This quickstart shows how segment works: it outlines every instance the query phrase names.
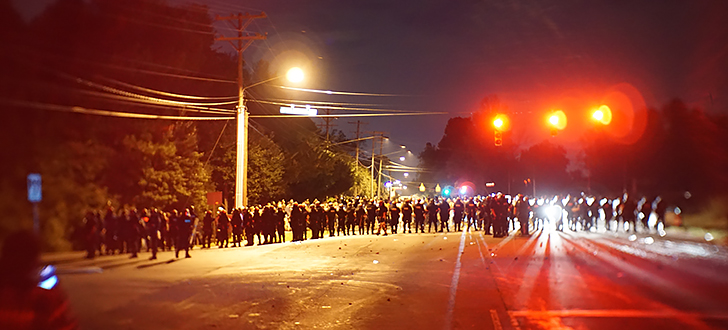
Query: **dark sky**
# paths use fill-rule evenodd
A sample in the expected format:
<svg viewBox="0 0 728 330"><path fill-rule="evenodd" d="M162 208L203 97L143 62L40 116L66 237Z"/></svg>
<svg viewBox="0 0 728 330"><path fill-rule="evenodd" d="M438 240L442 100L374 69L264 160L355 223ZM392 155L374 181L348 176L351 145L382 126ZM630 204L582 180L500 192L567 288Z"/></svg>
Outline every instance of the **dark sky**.
<svg viewBox="0 0 728 330"><path fill-rule="evenodd" d="M331 101L386 104L396 109L451 112L448 116L366 118L368 130L387 131L394 144L406 144L414 152L420 152L426 142L439 142L448 118L457 115L466 116L479 109L482 98L495 93L512 113L512 126L518 142L525 146L550 137L542 121L544 114L554 109L562 109L569 115L581 115L587 106L599 103L614 84L629 83L641 93L649 107L658 107L675 97L710 111L728 113L728 10L728 1L621 1L615 0L455 1L451 0L387 1L192 0L210 5L214 14L225 15L242 11L265 11L269 17L250 28L270 34L267 42L258 42L245 53L248 60L267 59L282 69L295 58L297 63L308 63L306 88L406 95L397 97L375 97L327 98ZM555 140L567 146L575 146L582 131L579 119ZM52 0L13 0L27 15L42 9L42 4ZM353 137L352 118L343 118L336 121L337 127ZM306 93L291 98L311 98ZM183 3L189 0L174 0L170 3Z"/></svg>

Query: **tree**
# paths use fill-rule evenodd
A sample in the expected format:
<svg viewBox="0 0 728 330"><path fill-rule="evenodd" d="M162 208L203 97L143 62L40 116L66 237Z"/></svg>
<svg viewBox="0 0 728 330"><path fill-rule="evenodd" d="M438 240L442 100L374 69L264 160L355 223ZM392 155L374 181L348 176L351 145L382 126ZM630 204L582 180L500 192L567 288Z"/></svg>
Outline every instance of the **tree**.
<svg viewBox="0 0 728 330"><path fill-rule="evenodd" d="M566 155L566 150L561 146L553 144L548 139L542 142L532 146L528 149L521 152L518 163L519 166L520 178L526 179L529 185L537 185L537 195L562 193L570 184L570 177L567 172L567 168L569 161ZM523 189L520 193L529 194L533 192L528 189Z"/></svg>

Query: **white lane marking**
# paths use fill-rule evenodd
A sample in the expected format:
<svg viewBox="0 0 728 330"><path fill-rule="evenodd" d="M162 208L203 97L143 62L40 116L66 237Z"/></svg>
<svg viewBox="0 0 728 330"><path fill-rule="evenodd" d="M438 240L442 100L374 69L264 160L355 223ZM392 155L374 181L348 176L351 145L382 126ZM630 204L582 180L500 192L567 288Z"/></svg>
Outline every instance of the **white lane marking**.
<svg viewBox="0 0 728 330"><path fill-rule="evenodd" d="M541 271L544 265L546 256L545 253L549 245L550 233L546 233L541 231L534 247L534 259L528 263L522 277L523 282L519 287L515 299L517 303L516 308L519 306L523 306L523 308L528 308L528 302L532 301L531 298Z"/></svg>
<svg viewBox="0 0 728 330"><path fill-rule="evenodd" d="M515 233L517 233L517 231L513 230L515 231L510 232L509 235L496 245L492 250L492 252L494 252L511 240L515 237Z"/></svg>
<svg viewBox="0 0 728 330"><path fill-rule="evenodd" d="M446 315L445 324L445 329L452 329L452 324L453 316L455 300L460 273L461 267L461 256L463 252L465 243L465 237L466 231L463 229L460 239L460 243L457 256L456 263L450 287L449 299L448 304Z"/></svg>
<svg viewBox="0 0 728 330"><path fill-rule="evenodd" d="M508 314L512 317L541 318L559 317L599 318L663 318L676 319L687 318L710 319L728 320L728 313L712 313L690 312L684 312L673 310L587 310L576 309L572 310L558 310L518 311L508 311Z"/></svg>
<svg viewBox="0 0 728 330"><path fill-rule="evenodd" d="M498 316L497 311L491 309L490 312L492 320L494 327L495 330L502 330L503 328Z"/></svg>

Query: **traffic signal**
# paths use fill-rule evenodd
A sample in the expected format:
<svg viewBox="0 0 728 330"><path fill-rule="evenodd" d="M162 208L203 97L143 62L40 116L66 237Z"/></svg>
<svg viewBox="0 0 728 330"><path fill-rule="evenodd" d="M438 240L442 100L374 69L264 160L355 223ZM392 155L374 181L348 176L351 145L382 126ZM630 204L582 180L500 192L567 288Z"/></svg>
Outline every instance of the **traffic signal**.
<svg viewBox="0 0 728 330"><path fill-rule="evenodd" d="M550 131L552 136L556 136L559 130L563 130L567 125L567 118L565 114L562 110L555 110L548 116L547 121L550 127Z"/></svg>
<svg viewBox="0 0 728 330"><path fill-rule="evenodd" d="M595 121L604 125L608 125L611 123L612 117L612 112L608 105L601 105L600 107L592 111L592 119Z"/></svg>
<svg viewBox="0 0 728 330"><path fill-rule="evenodd" d="M495 146L502 146L503 143L502 132L498 130L495 130L494 135L494 142Z"/></svg>

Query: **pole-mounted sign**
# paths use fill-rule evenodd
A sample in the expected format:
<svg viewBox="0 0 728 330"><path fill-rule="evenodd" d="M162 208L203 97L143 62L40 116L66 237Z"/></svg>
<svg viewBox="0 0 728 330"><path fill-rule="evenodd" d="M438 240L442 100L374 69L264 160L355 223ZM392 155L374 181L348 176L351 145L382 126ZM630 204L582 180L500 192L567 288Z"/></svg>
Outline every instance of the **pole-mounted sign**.
<svg viewBox="0 0 728 330"><path fill-rule="evenodd" d="M27 176L27 180L28 200L33 203L41 202L42 198L42 188L41 175L36 173L32 173Z"/></svg>
<svg viewBox="0 0 728 330"><path fill-rule="evenodd" d="M291 104L290 107L280 107L280 113L283 114L301 115L308 116L317 116L317 109L311 108L311 106L309 105L305 105L305 108L296 108L294 104Z"/></svg>
<svg viewBox="0 0 728 330"><path fill-rule="evenodd" d="M39 235L39 217L38 204L42 199L42 186L41 175L37 173L32 173L27 176L27 181L28 199L33 205L34 232Z"/></svg>

